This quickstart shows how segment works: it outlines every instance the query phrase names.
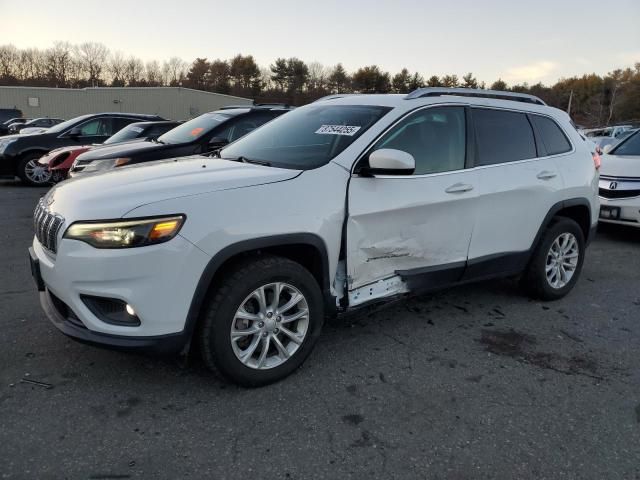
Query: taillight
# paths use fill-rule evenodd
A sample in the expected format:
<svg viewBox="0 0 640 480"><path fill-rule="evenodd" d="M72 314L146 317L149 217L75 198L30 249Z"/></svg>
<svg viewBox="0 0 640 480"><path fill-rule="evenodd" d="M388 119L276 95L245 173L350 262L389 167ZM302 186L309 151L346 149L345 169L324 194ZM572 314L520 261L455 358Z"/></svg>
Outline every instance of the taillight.
<svg viewBox="0 0 640 480"><path fill-rule="evenodd" d="M593 153L592 152L592 157L594 164L595 169L598 170L600 169L601 165L601 159L600 155L597 151Z"/></svg>

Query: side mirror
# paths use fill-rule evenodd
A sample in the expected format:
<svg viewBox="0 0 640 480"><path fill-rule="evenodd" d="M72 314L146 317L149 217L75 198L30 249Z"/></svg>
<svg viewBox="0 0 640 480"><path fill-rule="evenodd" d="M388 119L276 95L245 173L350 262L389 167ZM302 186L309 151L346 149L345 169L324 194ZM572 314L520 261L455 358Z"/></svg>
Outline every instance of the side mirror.
<svg viewBox="0 0 640 480"><path fill-rule="evenodd" d="M72 138L76 138L81 136L82 132L80 128L74 127L69 131L68 136Z"/></svg>
<svg viewBox="0 0 640 480"><path fill-rule="evenodd" d="M384 174L411 175L415 170L415 159L411 154L397 149L381 149L373 152L369 155L369 167L360 173L371 175L378 174Z"/></svg>
<svg viewBox="0 0 640 480"><path fill-rule="evenodd" d="M612 150L613 146L612 144L607 144L603 149L603 153L606 154L607 154Z"/></svg>

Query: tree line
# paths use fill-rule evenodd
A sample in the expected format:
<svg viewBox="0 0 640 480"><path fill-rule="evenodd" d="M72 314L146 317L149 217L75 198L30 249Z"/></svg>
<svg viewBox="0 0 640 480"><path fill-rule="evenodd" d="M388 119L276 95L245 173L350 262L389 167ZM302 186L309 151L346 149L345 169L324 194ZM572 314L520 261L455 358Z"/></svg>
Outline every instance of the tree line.
<svg viewBox="0 0 640 480"><path fill-rule="evenodd" d="M315 62L307 63L298 58L278 58L267 67L261 67L251 55L237 55L230 59L217 59L197 58L190 64L177 57L170 58L161 63L155 60L145 62L134 56L126 56L120 52L112 52L103 44L91 42L74 45L67 42L55 42L52 47L44 50L33 48L19 49L12 45L0 45L0 85L15 85L78 88L94 86L180 86L201 90L253 98L258 102L282 102L294 105L302 105L325 95L336 93L407 93L419 87L454 87L508 90L536 95L551 105L566 110L571 106L571 113L576 123L588 126L605 125L627 121L640 121L640 61L631 68L619 69L601 76L595 73L561 79L551 86L546 86L541 83L508 85L500 79L488 85L477 80L471 72L459 78L456 74L424 76L418 72L411 72L406 68L392 75L376 65L364 66L350 73L339 63L331 67Z"/></svg>

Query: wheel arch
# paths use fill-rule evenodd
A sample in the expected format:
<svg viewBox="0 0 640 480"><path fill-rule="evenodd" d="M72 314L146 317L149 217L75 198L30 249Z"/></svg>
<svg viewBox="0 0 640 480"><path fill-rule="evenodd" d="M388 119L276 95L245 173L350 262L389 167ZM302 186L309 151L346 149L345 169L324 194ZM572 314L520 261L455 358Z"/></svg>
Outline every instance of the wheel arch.
<svg viewBox="0 0 640 480"><path fill-rule="evenodd" d="M224 248L211 258L201 276L193 296L186 319L184 331L190 339L200 318L202 308L211 289L216 285L216 281L239 262L249 257L270 254L281 256L295 261L307 268L318 282L324 299L325 307L335 309L335 301L330 292L330 280L328 255L325 243L319 235L308 233L295 233L250 239L232 244Z"/></svg>
<svg viewBox="0 0 640 480"><path fill-rule="evenodd" d="M564 200L553 205L547 214L538 231L530 250L532 253L538 244L544 232L556 217L567 217L577 222L583 232L586 245L590 242L594 233L591 224L591 206L588 198L571 198L573 199Z"/></svg>
<svg viewBox="0 0 640 480"><path fill-rule="evenodd" d="M28 156L34 154L38 154L41 156L46 155L49 151L49 150L38 148L30 148L20 152L17 156L16 154L15 166L16 174L22 161Z"/></svg>

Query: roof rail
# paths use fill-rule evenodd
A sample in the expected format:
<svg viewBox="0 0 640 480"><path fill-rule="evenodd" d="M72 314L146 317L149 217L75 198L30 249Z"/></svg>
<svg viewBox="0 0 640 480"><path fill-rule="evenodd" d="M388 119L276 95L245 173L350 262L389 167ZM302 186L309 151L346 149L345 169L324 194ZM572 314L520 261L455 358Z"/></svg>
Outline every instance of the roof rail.
<svg viewBox="0 0 640 480"><path fill-rule="evenodd" d="M344 94L332 94L321 97L315 100L313 103L321 101L328 100L337 99L350 96L357 96L362 94L350 94L346 93Z"/></svg>
<svg viewBox="0 0 640 480"><path fill-rule="evenodd" d="M491 90L460 88L428 87L417 89L405 96L405 100L409 100L419 98L437 96L460 96L486 98L491 98L515 101L540 105L547 105L540 98L532 95L514 92Z"/></svg>
<svg viewBox="0 0 640 480"><path fill-rule="evenodd" d="M252 106L257 107L276 107L289 108L290 106L289 104L283 103L279 103L275 102L277 103L256 103Z"/></svg>
<svg viewBox="0 0 640 480"><path fill-rule="evenodd" d="M238 105L229 105L221 107L217 110L224 110L242 108L253 108L254 106L254 104L240 104Z"/></svg>

